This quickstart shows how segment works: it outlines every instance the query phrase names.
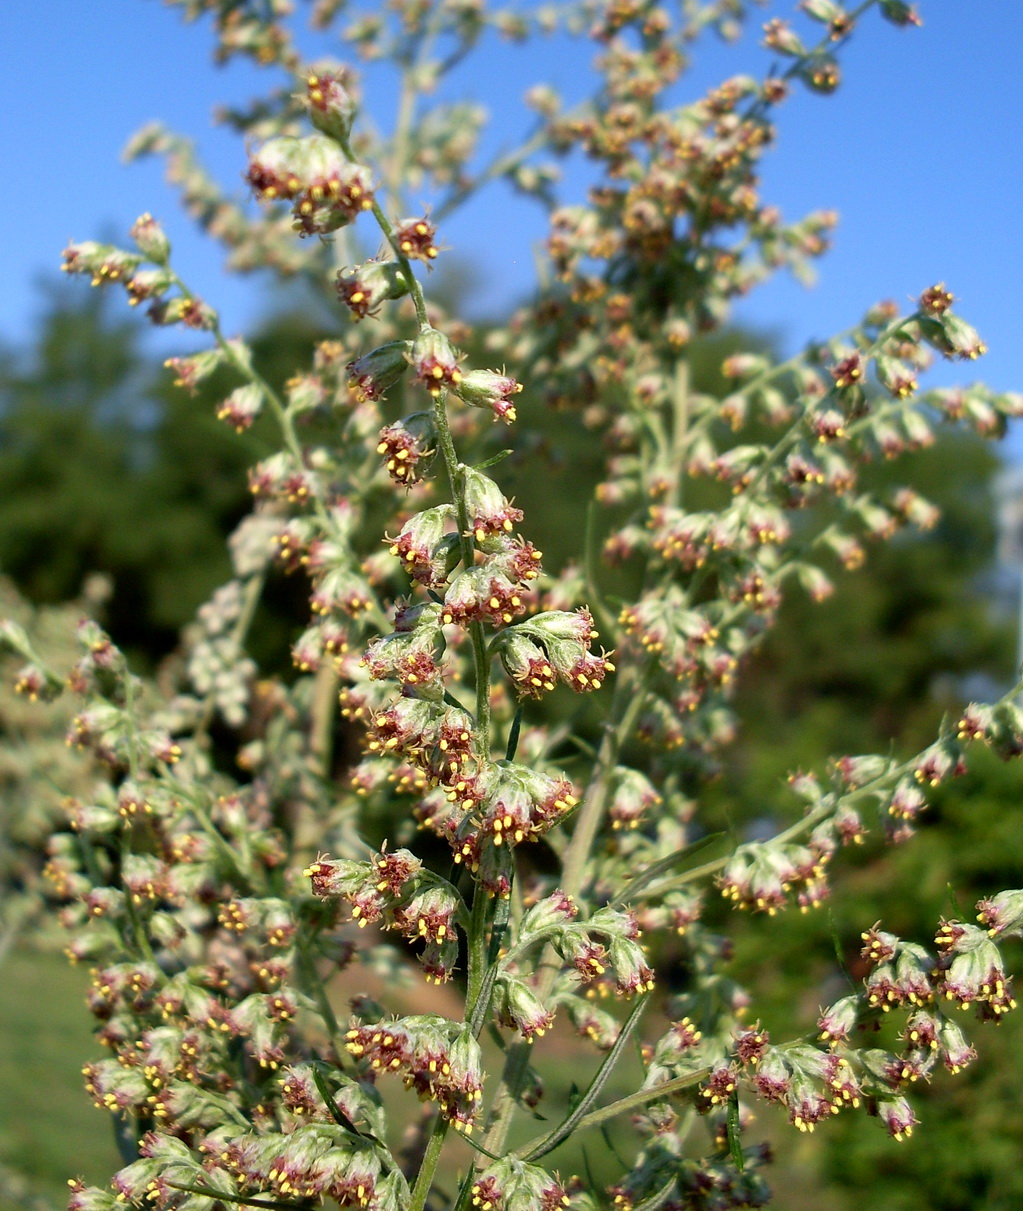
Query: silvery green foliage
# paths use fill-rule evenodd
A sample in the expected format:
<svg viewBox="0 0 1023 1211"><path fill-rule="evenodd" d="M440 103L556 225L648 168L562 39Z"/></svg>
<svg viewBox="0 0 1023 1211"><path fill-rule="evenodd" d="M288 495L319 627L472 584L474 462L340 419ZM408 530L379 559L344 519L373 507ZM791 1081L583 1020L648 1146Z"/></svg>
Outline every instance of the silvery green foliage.
<svg viewBox="0 0 1023 1211"><path fill-rule="evenodd" d="M954 1073L974 1055L953 1008L995 1019L1014 1006L998 943L1020 932L1019 891L982 901L981 926L942 921L929 945L865 927L863 985L821 1014L818 1040L772 1041L748 1014L753 996L724 973L728 943L701 920L715 888L738 908L771 915L827 898L844 848L872 832L907 839L933 787L961 771L975 742L1013 756L1023 750L1023 724L1013 693L992 706L972 706L917 757L849 756L791 780L793 823L779 834L695 854L703 838L698 788L734 735L733 688L789 592L829 597L828 566L858 567L872 542L935 520L935 510L909 487L879 499L859 482L864 462L926 445L939 423L964 423L995 436L1023 399L977 387L923 391L918 382L935 356L972 361L985 349L943 285L926 288L909 310L876 304L845 333L783 362L753 352L728 358L723 401L690 389L688 344L727 319L730 303L782 267L807 277L836 219L827 211L789 222L759 196L758 167L790 89L835 90L842 44L873 4L803 3L802 27L772 17L764 32L776 65L678 105L665 99L702 31L732 35L747 13L741 0L685 4L679 17L649 5L595 3L526 13L458 3L402 4L357 16L323 0L312 8L316 27L336 27L353 62L303 64L284 4L189 2L186 13L215 13L219 57L247 56L276 74L266 102L226 117L248 140L252 207L229 201L178 135L150 126L131 152L163 154L192 214L229 249L233 266L303 273L339 307L337 331L277 392L260 377L245 341L223 337L215 310L177 277L167 236L148 215L133 228L133 250L85 242L67 247L65 269L124 289L157 322L207 332L208 347L167 363L185 391L224 371L235 381L217 413L239 431L269 415L280 442L250 473L257 508L231 541L236 577L201 610L178 684L144 687L100 628L87 625L71 672L51 673L10 627L5 640L28 660L22 688L40 694L65 680L79 701L69 739L95 758L97 785L67 803L68 829L51 837L47 871L76 955L95 964L91 1005L107 1055L86 1068L88 1094L136 1139L137 1157L113 1178L112 1193L74 1183L75 1210L131 1205L204 1211L218 1201L302 1206L325 1197L342 1206L550 1211L557 1207L726 1207L764 1204L766 1150L749 1139L747 1101L777 1102L801 1131L840 1111L867 1108L900 1140L916 1123L908 1086L941 1063ZM487 342L492 364L464 357L474 333L431 303L423 270L443 254L442 226L476 187L503 176L549 209L546 285ZM548 88L531 90L537 132L488 165L475 154L481 111L432 99L431 87L489 32L526 38L555 25L601 46L599 88L572 111ZM607 437L590 543L580 537L578 566L547 570L529 535L530 502L506 496L499 459L521 411L568 406ZM294 643L297 682L259 680L244 644L271 560L310 583L310 624ZM510 1151L507 1133L543 1096L530 1049L548 1030L573 1029L595 1049L586 1089L568 1115ZM544 1160L563 1140L628 1113L643 1139L607 1193L557 1175ZM379 137L362 117L358 60L395 62L407 97L395 130ZM535 699L585 693L600 727L573 738L570 723L540 726ZM582 149L604 172L585 200L557 197L557 158ZM666 932L687 947L688 984L670 999L656 992L656 951ZM645 1071L632 1095L611 1099L606 1083L639 1030ZM426 1117L387 1115L376 1085L392 1076L428 1105ZM603 593L602 563L630 562L638 594L614 609ZM237 734L237 778L213 758L208 729L217 713ZM889 1014L905 1021L897 1050L864 1047L859 1029ZM686 487L706 476L730 489L720 509L692 510ZM337 713L359 752L342 770L331 751ZM416 962L443 999L421 1004L406 990ZM339 1011L335 989L359 987L359 961L375 987ZM440 1165L450 1127L480 1146ZM386 818L395 842L369 847L363 824ZM897 26L917 21L908 4L876 5ZM430 195L433 210L409 217L405 193ZM488 1062L479 1040L497 1037L504 1055Z"/></svg>

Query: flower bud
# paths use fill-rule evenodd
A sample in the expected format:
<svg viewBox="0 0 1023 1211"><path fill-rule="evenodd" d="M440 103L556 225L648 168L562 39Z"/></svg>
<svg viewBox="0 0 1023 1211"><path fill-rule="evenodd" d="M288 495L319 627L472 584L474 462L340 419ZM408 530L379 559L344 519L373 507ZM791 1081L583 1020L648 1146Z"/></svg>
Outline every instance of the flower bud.
<svg viewBox="0 0 1023 1211"><path fill-rule="evenodd" d="M963 1033L957 1023L946 1017L942 1017L937 1032L937 1044L940 1049L944 1065L951 1073L956 1074L976 1059L976 1052L967 1042Z"/></svg>
<svg viewBox="0 0 1023 1211"><path fill-rule="evenodd" d="M143 258L136 254L131 254L113 246L99 244L92 241L87 241L77 244L69 244L62 254L63 259L62 270L71 274L91 274L91 285L96 286L125 280L130 277L142 262Z"/></svg>
<svg viewBox="0 0 1023 1211"><path fill-rule="evenodd" d="M648 809L659 806L662 801L661 797L647 778L640 771L619 765L614 772L614 784L609 809L609 814L613 829L636 829Z"/></svg>
<svg viewBox="0 0 1023 1211"><path fill-rule="evenodd" d="M835 0L801 0L799 6L808 16L822 23L830 24L842 14L842 10Z"/></svg>
<svg viewBox="0 0 1023 1211"><path fill-rule="evenodd" d="M769 359L760 354L750 353L738 353L728 356L721 366L721 372L725 377L743 381L747 381L767 371L770 365Z"/></svg>
<svg viewBox="0 0 1023 1211"><path fill-rule="evenodd" d="M773 18L764 25L764 45L771 49L788 56L796 57L806 54L806 49L798 35L793 31L787 22L779 18Z"/></svg>
<svg viewBox="0 0 1023 1211"><path fill-rule="evenodd" d="M439 250L435 242L436 230L426 217L399 220L394 229L394 240L401 252L407 257L428 262L436 258Z"/></svg>
<svg viewBox="0 0 1023 1211"><path fill-rule="evenodd" d="M881 12L883 17L898 27L909 25L921 26L922 22L913 5L905 2L905 0L881 0Z"/></svg>
<svg viewBox="0 0 1023 1211"><path fill-rule="evenodd" d="M903 1097L879 1100L877 1107L877 1113L893 1138L898 1141L911 1135L914 1127L918 1122L907 1100Z"/></svg>
<svg viewBox="0 0 1023 1211"><path fill-rule="evenodd" d="M262 388L255 384L247 384L233 390L219 407L216 414L218 419L227 421L239 434L251 427L262 406L263 398Z"/></svg>
<svg viewBox="0 0 1023 1211"><path fill-rule="evenodd" d="M943 922L934 940L941 954L938 987L946 999L956 1002L962 1009L975 1002L981 1005L982 1016L996 1019L1017 1005L1011 994L1011 981L1005 973L1002 956L988 933L975 926L952 921Z"/></svg>
<svg viewBox="0 0 1023 1211"><path fill-rule="evenodd" d="M439 658L444 649L444 640L439 624L440 604L431 602L424 605L417 626L375 639L370 645L362 661L373 679L396 678L405 687L414 689L418 697L438 700L443 697L444 688Z"/></svg>
<svg viewBox="0 0 1023 1211"><path fill-rule="evenodd" d="M305 80L305 91L296 98L306 107L311 123L322 133L334 139L347 139L356 111L355 101L344 84L342 72L323 71L310 73Z"/></svg>
<svg viewBox="0 0 1023 1211"><path fill-rule="evenodd" d="M321 134L302 137L282 136L271 139L252 155L246 178L262 200L293 200L294 227L303 234L327 234L349 223L372 204L372 179L368 169L348 160L336 142Z"/></svg>
<svg viewBox="0 0 1023 1211"><path fill-rule="evenodd" d="M339 299L350 309L357 320L369 315L374 315L383 301L403 297L409 290L409 285L400 266L394 261L370 261L349 272L339 271L336 280L336 289Z"/></svg>
<svg viewBox="0 0 1023 1211"><path fill-rule="evenodd" d="M519 939L522 941L543 931L554 929L560 929L578 916L578 908L572 896L558 889L529 908L522 920L519 930Z"/></svg>
<svg viewBox="0 0 1023 1211"><path fill-rule="evenodd" d="M916 391L918 383L914 372L900 360L880 353L875 360L875 368L879 382L890 394L897 398L907 398Z"/></svg>
<svg viewBox="0 0 1023 1211"><path fill-rule="evenodd" d="M524 613L526 606L517 577L513 580L494 558L485 564L463 570L452 582L445 595L444 602L445 606L444 623L466 624L471 621L484 621L494 626L511 623L517 614Z"/></svg>
<svg viewBox="0 0 1023 1211"><path fill-rule="evenodd" d="M950 312L946 312L939 320L948 344L957 358L968 360L974 360L985 353L988 349L977 332L970 324Z"/></svg>
<svg viewBox="0 0 1023 1211"><path fill-rule="evenodd" d="M461 382L462 376L455 351L449 340L438 330L426 327L417 337L413 345L411 357L416 380L424 385L432 396L437 397L445 387L455 387Z"/></svg>
<svg viewBox="0 0 1023 1211"><path fill-rule="evenodd" d="M988 931L990 936L995 937L1023 936L1023 890L1016 889L1004 891L989 899L979 901L976 906L978 910L978 920Z"/></svg>
<svg viewBox="0 0 1023 1211"><path fill-rule="evenodd" d="M426 412L419 412L380 430L376 453L384 458L387 471L393 480L408 487L420 481L428 471L436 448L437 431L433 416Z"/></svg>
<svg viewBox="0 0 1023 1211"><path fill-rule="evenodd" d="M169 258L170 246L169 241L161 225L154 220L150 214L144 213L135 223L130 230L130 234L145 257L156 265L165 266Z"/></svg>
<svg viewBox="0 0 1023 1211"><path fill-rule="evenodd" d="M64 684L61 679L38 664L32 663L21 668L17 674L14 686L15 692L26 697L32 702L40 701L49 702L57 698L64 689Z"/></svg>
<svg viewBox="0 0 1023 1211"><path fill-rule="evenodd" d="M181 296L166 300L160 299L155 301L148 310L147 314L153 323L164 326L180 323L189 328L206 331L214 329L217 319L217 313L200 299Z"/></svg>
<svg viewBox="0 0 1023 1211"><path fill-rule="evenodd" d="M945 311L936 316L922 316L917 321L921 335L926 342L947 358L957 358L965 360L973 360L987 352L986 346L973 327L950 312Z"/></svg>
<svg viewBox="0 0 1023 1211"><path fill-rule="evenodd" d="M569 1205L569 1198L561 1184L542 1168L530 1165L512 1156L494 1162L478 1177L471 1189L473 1207L501 1209L505 1211L557 1211Z"/></svg>
<svg viewBox="0 0 1023 1211"><path fill-rule="evenodd" d="M446 504L419 512L407 521L389 549L390 554L401 560L403 569L415 581L427 587L436 587L443 583L460 558L460 546L457 533L448 529L455 517L453 506Z"/></svg>
<svg viewBox="0 0 1023 1211"><path fill-rule="evenodd" d="M504 974L500 979L497 987L498 1005L498 1015L503 1023L513 1026L528 1042L534 1037L542 1037L553 1023L554 1014L546 1009L532 990L524 981Z"/></svg>
<svg viewBox="0 0 1023 1211"><path fill-rule="evenodd" d="M130 307L145 301L158 298L169 290L173 283L171 273L162 267L137 270L125 284Z"/></svg>
<svg viewBox="0 0 1023 1211"><path fill-rule="evenodd" d="M292 199L303 186L307 167L304 144L304 140L290 135L271 139L260 147L250 158L246 179L260 197L267 200Z"/></svg>
<svg viewBox="0 0 1023 1211"><path fill-rule="evenodd" d="M199 384L212 374L225 360L223 353L218 347L189 356L167 358L163 365L175 373L174 385L182 387L194 394Z"/></svg>
<svg viewBox="0 0 1023 1211"><path fill-rule="evenodd" d="M954 301L954 296L945 286L944 281L928 288L923 291L918 301L919 309L930 316L940 316L950 308Z"/></svg>
<svg viewBox="0 0 1023 1211"><path fill-rule="evenodd" d="M466 507L474 537L478 543L484 542L488 536L510 534L516 524L522 520L523 513L509 503L494 481L474 468L462 465L462 473Z"/></svg>
<svg viewBox="0 0 1023 1211"><path fill-rule="evenodd" d="M359 402L382 399L389 388L398 382L408 368L412 342L405 340L393 340L348 363L349 385Z"/></svg>
<svg viewBox="0 0 1023 1211"><path fill-rule="evenodd" d="M811 90L823 94L830 94L836 90L840 82L840 72L838 64L830 54L819 54L814 56L803 66L799 70L797 74Z"/></svg>
<svg viewBox="0 0 1023 1211"><path fill-rule="evenodd" d="M516 419L516 411L510 397L522 391L522 385L513 378L492 370L473 370L463 374L454 389L456 393L463 401L473 407L488 408L494 412L495 417L509 423Z"/></svg>
<svg viewBox="0 0 1023 1211"><path fill-rule="evenodd" d="M517 628L512 628L498 635L496 642L497 650L505 670L521 694L533 697L539 697L555 688L557 676L543 649Z"/></svg>

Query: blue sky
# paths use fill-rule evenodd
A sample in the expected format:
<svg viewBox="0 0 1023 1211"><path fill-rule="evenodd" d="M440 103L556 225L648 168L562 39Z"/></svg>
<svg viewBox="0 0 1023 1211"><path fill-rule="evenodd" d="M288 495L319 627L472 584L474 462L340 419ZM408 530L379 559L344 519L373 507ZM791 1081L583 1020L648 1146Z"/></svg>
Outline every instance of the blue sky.
<svg viewBox="0 0 1023 1211"><path fill-rule="evenodd" d="M1018 80L1023 46L1023 4L994 0L921 0L922 30L898 30L871 12L843 53L843 86L830 98L800 91L778 112L779 142L764 160L764 196L792 219L814 208L835 208L841 216L834 249L820 264L820 281L812 291L784 278L762 288L741 305L736 317L776 333L789 350L849 326L878 298L907 299L941 278L956 293L962 314L979 328L991 351L978 365L941 367L932 382L950 382L977 373L997 389L1023 389L1023 344L1019 301L1023 256L1019 215L1023 184L1023 93ZM259 93L268 77L241 63L218 69L211 61L212 36L206 24L185 25L178 10L150 0L46 0L5 5L0 70L9 184L0 195L0 228L3 238L0 341L8 345L26 341L45 302L38 282L53 274L66 241L122 234L145 209L164 221L174 241L178 270L221 311L228 332L242 328L268 308L266 291L220 273L220 250L193 231L155 160L124 166L118 156L130 133L153 117L198 139L201 153L220 178L243 194L241 142L211 122L217 102L242 102ZM539 210L496 186L441 232L449 246L473 264L485 284L476 307L493 312L530 290L536 244L545 230ZM496 114L490 149L508 144L527 119L519 99L528 83L553 82L569 100L585 94L589 53L557 39L514 50L492 41L479 61L451 81L451 95L477 98ZM737 47L710 40L681 91L691 96L739 70L762 74L770 58L758 44L760 24L768 14L790 15L795 4L769 4ZM367 84L371 107L383 122L393 98L387 79L374 76ZM584 187L585 172L571 168L564 182L568 201ZM62 289L77 289L82 282L64 279Z"/></svg>

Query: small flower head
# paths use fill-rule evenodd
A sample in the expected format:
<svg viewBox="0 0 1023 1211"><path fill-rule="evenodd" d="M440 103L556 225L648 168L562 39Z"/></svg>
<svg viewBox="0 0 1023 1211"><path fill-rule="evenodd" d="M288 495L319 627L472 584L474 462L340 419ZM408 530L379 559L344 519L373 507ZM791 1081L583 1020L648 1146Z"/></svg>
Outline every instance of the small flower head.
<svg viewBox="0 0 1023 1211"><path fill-rule="evenodd" d="M409 285L399 264L395 261L369 261L351 271L338 271L336 282L336 291L341 302L347 306L356 320L375 314L384 301L400 298L408 293Z"/></svg>
<svg viewBox="0 0 1023 1211"><path fill-rule="evenodd" d="M556 687L557 675L548 659L545 650L516 628L512 628L502 634L499 649L499 654L505 670L523 696L539 698L546 692L552 691Z"/></svg>
<svg viewBox="0 0 1023 1211"><path fill-rule="evenodd" d="M466 506L474 539L481 544L491 537L504 537L512 533L516 524L522 520L524 514L506 499L496 483L486 475L472 467L464 467L462 472Z"/></svg>
<svg viewBox="0 0 1023 1211"><path fill-rule="evenodd" d="M1016 889L1002 892L989 899L982 900L977 903L978 914L977 919L987 930L991 937L1011 937L1023 935L1023 890Z"/></svg>
<svg viewBox="0 0 1023 1211"><path fill-rule="evenodd" d="M906 0L881 0L881 14L892 23L900 27L908 25L922 26L922 21L917 12L914 5L906 2Z"/></svg>
<svg viewBox="0 0 1023 1211"><path fill-rule="evenodd" d="M397 483L410 487L423 479L431 464L436 448L437 430L432 414L425 412L418 412L380 430L376 451L385 461L385 466L390 477Z"/></svg>
<svg viewBox="0 0 1023 1211"><path fill-rule="evenodd" d="M443 621L445 625L453 623L464 625L472 621L484 621L494 626L507 625L527 609L519 577L510 575L496 558L487 563L460 572L451 583L445 595Z"/></svg>
<svg viewBox="0 0 1023 1211"><path fill-rule="evenodd" d="M842 390L862 383L864 372L864 368L859 354L854 353L840 360L829 369L838 390Z"/></svg>
<svg viewBox="0 0 1023 1211"><path fill-rule="evenodd" d="M432 396L439 396L444 389L458 386L462 378L455 351L449 340L435 328L425 328L417 337L412 347L411 360L416 381L424 385Z"/></svg>
<svg viewBox="0 0 1023 1211"><path fill-rule="evenodd" d="M522 385L513 378L497 371L485 370L472 370L463 374L454 389L462 401L474 407L490 409L497 419L510 423L516 420L516 410L512 400L514 396L522 391Z"/></svg>
<svg viewBox="0 0 1023 1211"><path fill-rule="evenodd" d="M137 220L130 230L130 234L144 257L157 265L166 266L170 251L170 243L162 227L150 214L146 213Z"/></svg>
<svg viewBox="0 0 1023 1211"><path fill-rule="evenodd" d="M145 259L142 255L129 253L113 246L103 245L90 241L71 243L63 252L62 270L68 273L89 275L93 286L128 281Z"/></svg>
<svg viewBox="0 0 1023 1211"><path fill-rule="evenodd" d="M291 201L295 230L302 234L328 234L350 223L372 204L372 178L368 169L348 161L338 144L323 134L302 137L282 136L271 139L252 155L246 178L261 199Z"/></svg>
<svg viewBox="0 0 1023 1211"><path fill-rule="evenodd" d="M1012 996L1011 981L1005 972L1002 958L997 946L985 931L975 926L952 921L942 923L935 940L941 955L936 983L938 991L947 999L956 1003L963 1009L977 1003L982 1017L996 1019L1016 1006Z"/></svg>
<svg viewBox="0 0 1023 1211"><path fill-rule="evenodd" d="M661 804L662 798L651 783L640 771L627 767L619 767L615 773L609 813L613 829L635 829L648 812Z"/></svg>
<svg viewBox="0 0 1023 1211"><path fill-rule="evenodd" d="M944 283L942 282L923 291L918 301L919 309L927 315L938 317L942 315L951 308L955 298L952 293L946 289Z"/></svg>
<svg viewBox="0 0 1023 1211"><path fill-rule="evenodd" d="M384 398L389 388L399 381L408 368L412 343L405 340L395 340L384 344L348 364L349 386L360 403L369 400L375 401Z"/></svg>
<svg viewBox="0 0 1023 1211"><path fill-rule="evenodd" d="M439 661L444 649L444 640L438 624L441 606L430 601L414 609L418 616L414 625L374 640L368 648L362 661L373 679L396 678L404 688L420 697L440 697L443 692L442 670Z"/></svg>
<svg viewBox="0 0 1023 1211"><path fill-rule="evenodd" d="M401 560L402 567L413 580L427 587L438 587L445 582L459 558L458 538L452 527L455 520L454 506L445 504L419 512L407 521L396 538L390 540L390 554Z"/></svg>
<svg viewBox="0 0 1023 1211"><path fill-rule="evenodd" d="M306 108L312 123L319 131L333 139L344 139L348 137L356 111L356 104L347 86L346 72L314 71L307 75L304 82L304 89L297 98Z"/></svg>
<svg viewBox="0 0 1023 1211"><path fill-rule="evenodd" d="M878 1101L876 1111L890 1134L895 1140L899 1141L910 1136L918 1122L908 1101L903 1097L882 1099Z"/></svg>
<svg viewBox="0 0 1023 1211"><path fill-rule="evenodd" d="M512 1157L494 1162L478 1176L471 1189L472 1206L480 1211L561 1211L571 1203L564 1187L545 1170Z"/></svg>
<svg viewBox="0 0 1023 1211"><path fill-rule="evenodd" d="M217 409L217 419L228 422L239 434L251 427L262 406L263 400L263 390L256 384L248 384L235 388Z"/></svg>
<svg viewBox="0 0 1023 1211"><path fill-rule="evenodd" d="M846 1042L859 1017L859 998L851 994L841 999L820 1015L817 1023L820 1030L820 1039L830 1045Z"/></svg>
<svg viewBox="0 0 1023 1211"><path fill-rule="evenodd" d="M436 244L436 230L426 217L402 219L395 226L394 235L395 241L403 254L412 259L417 259L428 263L437 257L439 250Z"/></svg>
<svg viewBox="0 0 1023 1211"><path fill-rule="evenodd" d="M699 1089L700 1102L699 1107L703 1112L729 1103L736 1088L738 1075L735 1066L729 1062L721 1061L715 1065L711 1074Z"/></svg>
<svg viewBox="0 0 1023 1211"><path fill-rule="evenodd" d="M498 987L498 1013L502 1022L515 1028L528 1041L536 1037L542 1037L553 1023L554 1014L545 1008L531 988L522 980L509 976L500 981Z"/></svg>

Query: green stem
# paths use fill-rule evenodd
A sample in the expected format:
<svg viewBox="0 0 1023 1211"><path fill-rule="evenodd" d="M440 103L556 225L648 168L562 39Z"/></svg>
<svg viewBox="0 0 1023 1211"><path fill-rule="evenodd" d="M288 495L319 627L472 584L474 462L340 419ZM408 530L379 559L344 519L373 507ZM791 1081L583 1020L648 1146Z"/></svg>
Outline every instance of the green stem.
<svg viewBox="0 0 1023 1211"><path fill-rule="evenodd" d="M407 1211L423 1211L433 1180L449 1125L448 1120L438 1114L413 1188Z"/></svg>
<svg viewBox="0 0 1023 1211"><path fill-rule="evenodd" d="M472 910L468 939L468 962L465 1019L469 1022L473 1017L480 994L487 966L487 954L486 935L490 897L480 884L475 883Z"/></svg>
<svg viewBox="0 0 1023 1211"><path fill-rule="evenodd" d="M651 1102L674 1093L681 1092L698 1084L711 1075L712 1068L707 1066L686 1075L661 1083L618 1100L585 1115L575 1124L575 1131L585 1130L603 1123L620 1115L632 1112Z"/></svg>
<svg viewBox="0 0 1023 1211"><path fill-rule="evenodd" d="M603 1088L620 1058L650 999L649 993L639 999L620 1029L617 1039L598 1070L585 1093L573 1111L555 1128L539 1139L528 1144L517 1151L516 1155L529 1162L537 1160L551 1152L577 1129Z"/></svg>
<svg viewBox="0 0 1023 1211"><path fill-rule="evenodd" d="M429 327L425 299L421 286L412 269L410 261L401 248L394 234L393 226L377 200L373 198L370 209L398 262L407 281L420 327ZM347 138L338 138L339 145L350 162L358 164L358 160Z"/></svg>
<svg viewBox="0 0 1023 1211"><path fill-rule="evenodd" d="M611 706L611 720L621 713L618 724L610 723L602 741L593 776L577 817L571 839L563 857L562 886L567 894L576 895L582 886L590 851L606 809L610 785L610 775L618 759L619 752L645 702L646 688L656 661L650 660L642 671L632 664L619 673ZM509 1047L484 1142L491 1151L500 1152L505 1141L532 1049L532 1043L521 1040ZM559 967L548 950L538 964L539 976L537 995L542 1002L551 992Z"/></svg>
<svg viewBox="0 0 1023 1211"><path fill-rule="evenodd" d="M563 858L562 886L567 895L577 895L582 886L592 845L603 819L610 789L610 775L617 763L620 752L646 702L646 692L656 661L651 659L641 672L634 664L624 670L616 683L612 707L612 719L621 710L621 718L604 735L597 758L596 771L577 814L572 836Z"/></svg>
<svg viewBox="0 0 1023 1211"><path fill-rule="evenodd" d="M451 498L455 507L459 529L460 549L463 567L469 571L475 564L475 551L463 487L461 471L447 419L444 397L442 393L435 399L433 414L438 436L438 445L444 461L449 482ZM476 732L473 745L484 760L490 760L490 695L489 672L490 664L482 622L470 622L469 630L474 662L476 714Z"/></svg>

